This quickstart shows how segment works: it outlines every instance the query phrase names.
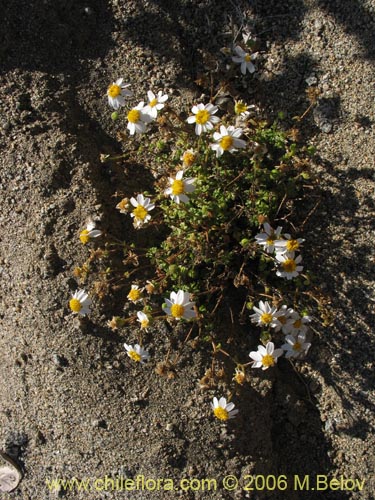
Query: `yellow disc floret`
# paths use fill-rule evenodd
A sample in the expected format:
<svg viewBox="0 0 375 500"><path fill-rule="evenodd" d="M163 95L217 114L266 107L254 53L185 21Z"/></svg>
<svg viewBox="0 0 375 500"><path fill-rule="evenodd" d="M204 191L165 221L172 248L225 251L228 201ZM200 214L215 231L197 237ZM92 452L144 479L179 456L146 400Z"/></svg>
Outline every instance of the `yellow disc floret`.
<svg viewBox="0 0 375 500"><path fill-rule="evenodd" d="M282 264L282 266L285 271L285 272L290 273L294 272L296 269L296 262L292 259L286 259Z"/></svg>
<svg viewBox="0 0 375 500"><path fill-rule="evenodd" d="M214 410L214 415L219 419L224 421L228 420L229 416L229 414L227 410L221 407L216 407Z"/></svg>
<svg viewBox="0 0 375 500"><path fill-rule="evenodd" d="M113 84L108 88L108 94L111 98L115 98L121 95L121 88L119 85Z"/></svg>
<svg viewBox="0 0 375 500"><path fill-rule="evenodd" d="M128 351L128 354L130 358L134 361L139 362L141 361L141 356L135 351Z"/></svg>
<svg viewBox="0 0 375 500"><path fill-rule="evenodd" d="M69 305L70 309L74 312L78 312L81 310L82 306L81 302L77 299L76 298L72 298L69 303Z"/></svg>
<svg viewBox="0 0 375 500"><path fill-rule="evenodd" d="M291 252L299 249L299 244L297 240L294 240L292 239L287 241L286 246L287 250Z"/></svg>
<svg viewBox="0 0 375 500"><path fill-rule="evenodd" d="M149 106L151 107L155 107L158 103L158 100L155 98L149 102Z"/></svg>
<svg viewBox="0 0 375 500"><path fill-rule="evenodd" d="M293 346L293 350L297 351L301 351L302 347L301 343L297 341L296 341Z"/></svg>
<svg viewBox="0 0 375 500"><path fill-rule="evenodd" d="M180 318L183 316L185 308L182 305L178 304L173 304L171 307L171 315L175 318Z"/></svg>
<svg viewBox="0 0 375 500"><path fill-rule="evenodd" d="M140 324L141 324L141 328L146 329L149 325L149 320L147 319L143 319L145 320L142 320Z"/></svg>
<svg viewBox="0 0 375 500"><path fill-rule="evenodd" d="M141 292L139 289L133 288L132 288L129 293L127 297L128 297L128 299L134 302L140 299L141 297Z"/></svg>
<svg viewBox="0 0 375 500"><path fill-rule="evenodd" d="M184 182L181 180L174 180L171 186L172 194L175 195L179 195L183 193L184 193Z"/></svg>
<svg viewBox="0 0 375 500"><path fill-rule="evenodd" d="M202 125L204 125L208 121L210 117L210 113L205 109L201 110L199 110L196 114L196 123Z"/></svg>
<svg viewBox="0 0 375 500"><path fill-rule="evenodd" d="M271 323L273 318L272 314L268 313L263 313L260 318L261 322L266 325Z"/></svg>
<svg viewBox="0 0 375 500"><path fill-rule="evenodd" d="M82 244L87 244L90 240L89 231L86 229L81 232L79 238L80 236L80 242L81 240Z"/></svg>
<svg viewBox="0 0 375 500"><path fill-rule="evenodd" d="M220 142L220 146L223 150L227 150L231 148L233 144L233 137L229 135L223 136Z"/></svg>
<svg viewBox="0 0 375 500"><path fill-rule="evenodd" d="M130 123L136 123L139 121L140 117L140 111L136 109L133 109L128 113L127 118Z"/></svg>
<svg viewBox="0 0 375 500"><path fill-rule="evenodd" d="M262 362L263 366L267 367L274 366L275 362L275 360L272 355L268 354L267 353L264 357L263 355Z"/></svg>
<svg viewBox="0 0 375 500"><path fill-rule="evenodd" d="M298 329L301 328L302 324L302 320L300 319L296 320L293 324L294 328Z"/></svg>
<svg viewBox="0 0 375 500"><path fill-rule="evenodd" d="M135 218L140 220L144 220L147 215L147 211L142 205L138 205L133 211L134 216Z"/></svg>
<svg viewBox="0 0 375 500"><path fill-rule="evenodd" d="M236 114L239 114L244 113L247 111L248 107L244 102L240 100L235 103L234 109Z"/></svg>
<svg viewBox="0 0 375 500"><path fill-rule="evenodd" d="M250 54L246 54L246 57L245 55L244 59L246 62L250 62L251 60L251 56Z"/></svg>

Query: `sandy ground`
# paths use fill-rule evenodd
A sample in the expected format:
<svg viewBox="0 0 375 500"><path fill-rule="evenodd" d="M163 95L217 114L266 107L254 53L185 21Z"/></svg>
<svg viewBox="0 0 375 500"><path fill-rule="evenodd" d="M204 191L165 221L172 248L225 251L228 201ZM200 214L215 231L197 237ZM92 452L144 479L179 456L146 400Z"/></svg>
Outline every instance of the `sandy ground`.
<svg viewBox="0 0 375 500"><path fill-rule="evenodd" d="M374 468L374 254L374 74L375 4L373 0L310 0L227 2L93 0L56 2L15 0L1 5L3 20L0 27L0 142L1 148L0 275L0 376L0 449L14 457L22 467L25 477L14 492L1 498L27 500L56 498L203 499L279 498L330 499L371 499L375 498ZM187 353L175 380L155 376L153 360L147 367L132 366L123 350L124 334L115 334L105 326L109 311L99 305L90 319L81 324L68 312L67 301L77 285L71 272L87 253L76 237L89 216L95 217L106 230L127 231L123 218L113 212L113 191L142 181L142 172L136 164L125 171L102 166L99 154L119 151L104 92L109 82L123 74L141 99L150 86L168 90L172 102L188 102L201 94L193 82L202 71L209 54L216 58L220 48L230 42L230 17L239 25L245 11L258 38L262 56L259 71L248 85L248 100L273 115L282 110L290 119L308 106L305 91L310 84L322 90L318 106L305 120L302 139L317 146L315 173L320 181L302 213L311 213L304 226L305 262L332 301L327 309L333 324L324 328L316 320L313 347L298 376L282 363L274 373L256 373L238 398L239 417L226 427L213 420L208 402L222 389L203 391L197 385L207 366L207 353L202 349ZM217 479L217 491L149 491L138 486L138 491L49 491L45 479L98 478L171 479L176 486L182 478ZM268 491L259 484L258 491L226 491L221 481L230 474L243 478L242 487L250 487L248 475L287 475L288 491ZM340 489L316 490L315 475L364 481L363 491L348 491L353 484L340 482ZM150 349L155 359L163 353L163 328L150 338ZM294 476L310 478L310 491L296 491Z"/></svg>

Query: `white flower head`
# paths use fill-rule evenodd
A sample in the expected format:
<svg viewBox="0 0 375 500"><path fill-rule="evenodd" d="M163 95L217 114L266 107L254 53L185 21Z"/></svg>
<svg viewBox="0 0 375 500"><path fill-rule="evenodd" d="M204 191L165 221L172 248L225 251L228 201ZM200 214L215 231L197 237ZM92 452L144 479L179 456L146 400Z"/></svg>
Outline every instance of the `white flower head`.
<svg viewBox="0 0 375 500"><path fill-rule="evenodd" d="M79 238L82 243L83 244L87 244L91 239L99 237L103 234L100 230L96 230L95 227L96 227L94 222L90 221L87 225L85 230L81 231Z"/></svg>
<svg viewBox="0 0 375 500"><path fill-rule="evenodd" d="M257 326L266 327L270 326L271 328L275 328L279 330L282 326L278 318L278 317L282 315L282 312L279 312L275 306L271 307L267 301L259 301L259 307L253 307L255 314L250 315L251 322L257 324Z"/></svg>
<svg viewBox="0 0 375 500"><path fill-rule="evenodd" d="M76 313L81 316L84 316L90 313L90 306L92 302L87 293L83 290L77 290L73 295L69 302L69 306L72 312Z"/></svg>
<svg viewBox="0 0 375 500"><path fill-rule="evenodd" d="M285 254L283 253L290 252L294 252L300 250L300 249L302 245L305 240L301 238L295 239L292 238L290 234L285 234L283 235L284 239L281 239L275 240L274 244L276 253Z"/></svg>
<svg viewBox="0 0 375 500"><path fill-rule="evenodd" d="M142 329L147 330L148 327L150 323L150 319L149 318L144 312L140 311L138 311L137 314L137 320L140 324Z"/></svg>
<svg viewBox="0 0 375 500"><path fill-rule="evenodd" d="M164 104L167 100L168 99L168 95L167 94L163 95L162 91L158 91L157 97L150 89L147 93L148 99L149 101L147 105L145 106L144 111L146 113L153 119L156 119L158 111L164 108L165 104Z"/></svg>
<svg viewBox="0 0 375 500"><path fill-rule="evenodd" d="M237 101L235 101L234 110L236 115L238 115L244 118L246 118L250 113L249 111L250 107L250 106L249 106L241 100ZM251 106L253 109L255 106Z"/></svg>
<svg viewBox="0 0 375 500"><path fill-rule="evenodd" d="M127 297L129 300L135 304L141 301L143 297L142 296L143 288L141 288L137 285L133 285L135 284L131 285L131 289L128 294Z"/></svg>
<svg viewBox="0 0 375 500"><path fill-rule="evenodd" d="M218 400L215 396L212 403L211 402L211 407L216 418L223 421L234 418L237 414L239 410L233 408L235 407L234 403L227 403L226 398L222 397Z"/></svg>
<svg viewBox="0 0 375 500"><path fill-rule="evenodd" d="M110 106L117 110L125 104L125 97L129 97L133 95L131 91L127 90L130 84L123 85L123 78L120 78L110 85L107 91L108 101Z"/></svg>
<svg viewBox="0 0 375 500"><path fill-rule="evenodd" d="M252 368L261 368L265 370L272 366L273 366L277 363L277 359L283 354L283 349L274 349L274 345L272 342L268 342L265 347L263 345L259 345L257 351L252 351L249 355L253 361Z"/></svg>
<svg viewBox="0 0 375 500"><path fill-rule="evenodd" d="M205 105L201 103L192 107L193 116L188 117L187 122L190 124L196 123L195 130L196 135L200 135L204 132L212 130L214 125L220 121L220 118L213 115L218 111L218 107L210 103Z"/></svg>
<svg viewBox="0 0 375 500"><path fill-rule="evenodd" d="M265 252L270 254L274 252L275 248L275 240L279 239L282 229L279 225L275 231L267 221L263 225L264 232L260 233L255 236L256 243L264 248Z"/></svg>
<svg viewBox="0 0 375 500"><path fill-rule="evenodd" d="M243 50L240 46L236 46L234 49L236 56L232 56L232 61L241 65L241 73L245 76L247 70L250 73L254 73L256 69L253 62L257 57L258 53L251 54Z"/></svg>
<svg viewBox="0 0 375 500"><path fill-rule="evenodd" d="M163 309L166 314L171 316L177 320L183 318L188 320L196 317L196 313L194 309L195 302L190 302L190 297L188 292L184 292L182 289L177 292L170 292L170 299L165 299L165 303L163 305Z"/></svg>
<svg viewBox="0 0 375 500"><path fill-rule="evenodd" d="M306 315L301 317L296 311L292 311L284 326L283 331L286 334L297 335L301 333L306 333L308 329L308 326L311 321L310 317Z"/></svg>
<svg viewBox="0 0 375 500"><path fill-rule="evenodd" d="M298 358L302 357L306 354L310 347L311 343L306 342L306 337L305 333L299 333L297 337L291 335L287 335L285 339L286 343L281 346L285 353L286 358Z"/></svg>
<svg viewBox="0 0 375 500"><path fill-rule="evenodd" d="M214 132L213 137L216 143L209 144L212 150L216 151L216 157L220 157L225 151L234 152L238 150L246 147L246 142L240 138L243 132L242 128L236 128L233 126L226 127L222 125L220 127L220 132Z"/></svg>
<svg viewBox="0 0 375 500"><path fill-rule="evenodd" d="M285 305L282 305L279 309L279 314L277 318L280 323L283 333L286 333L285 329L289 319L291 318L291 316L294 312L294 310ZM277 327L276 326L275 331L279 331L281 327Z"/></svg>
<svg viewBox="0 0 375 500"><path fill-rule="evenodd" d="M136 344L134 346L124 343L124 347L127 352L127 354L133 361L143 363L148 360L150 356L148 351L142 348L140 345Z"/></svg>
<svg viewBox="0 0 375 500"><path fill-rule="evenodd" d="M138 194L136 198L132 197L129 202L135 207L130 215L134 218L134 228L140 228L144 224L148 222L151 218L149 212L155 208L155 205L150 202L150 198L146 197L146 199L142 194Z"/></svg>
<svg viewBox="0 0 375 500"><path fill-rule="evenodd" d="M185 173L181 170L177 172L175 179L171 178L169 180L170 184L169 188L165 190L165 194L170 196L178 205L180 202L187 203L189 199L186 193L192 193L195 189L194 183L196 179L192 178L183 179L183 173Z"/></svg>
<svg viewBox="0 0 375 500"><path fill-rule="evenodd" d="M127 115L128 124L127 127L131 135L144 133L147 128L147 124L151 122L152 120L151 116L145 111L144 102L142 101L134 108L129 111Z"/></svg>
<svg viewBox="0 0 375 500"><path fill-rule="evenodd" d="M289 280L294 278L298 276L303 270L303 266L298 265L302 260L301 255L295 257L294 252L287 252L283 254L276 254L276 259L279 264L278 269L276 272L277 276L285 278Z"/></svg>

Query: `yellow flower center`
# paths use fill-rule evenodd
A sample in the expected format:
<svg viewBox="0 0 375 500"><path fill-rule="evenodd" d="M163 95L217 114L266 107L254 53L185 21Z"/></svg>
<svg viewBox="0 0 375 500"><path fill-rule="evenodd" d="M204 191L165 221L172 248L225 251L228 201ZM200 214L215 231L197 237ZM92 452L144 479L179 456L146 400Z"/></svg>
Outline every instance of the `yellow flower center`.
<svg viewBox="0 0 375 500"><path fill-rule="evenodd" d="M299 249L299 244L297 240L288 240L286 244L286 247L288 251L295 251Z"/></svg>
<svg viewBox="0 0 375 500"><path fill-rule="evenodd" d="M246 62L250 62L251 60L251 56L250 54L246 54L246 57L245 55L244 59Z"/></svg>
<svg viewBox="0 0 375 500"><path fill-rule="evenodd" d="M275 240L275 236L273 235L271 235L271 237L270 235L266 241L267 244L269 245L273 245Z"/></svg>
<svg viewBox="0 0 375 500"><path fill-rule="evenodd" d="M260 319L263 324L267 324L271 323L273 318L272 314L268 313L263 313L260 318Z"/></svg>
<svg viewBox="0 0 375 500"><path fill-rule="evenodd" d="M240 114L246 112L247 110L247 105L241 101L239 101L235 103L235 108L234 106L235 112L236 114Z"/></svg>
<svg viewBox="0 0 375 500"><path fill-rule="evenodd" d="M141 324L141 328L145 329L147 328L149 324L149 320L147 319L143 319L145 320L142 320L140 324Z"/></svg>
<svg viewBox="0 0 375 500"><path fill-rule="evenodd" d="M140 299L141 295L141 291L138 289L132 288L129 293L128 295L128 299L134 302Z"/></svg>
<svg viewBox="0 0 375 500"><path fill-rule="evenodd" d="M90 240L89 231L86 229L80 233L80 240L82 243L83 244L87 244Z"/></svg>
<svg viewBox="0 0 375 500"><path fill-rule="evenodd" d="M301 328L302 324L302 323L301 319L296 320L293 324L293 326L297 329Z"/></svg>
<svg viewBox="0 0 375 500"><path fill-rule="evenodd" d="M297 351L300 351L302 348L302 346L300 342L296 341L294 345L293 344L293 349Z"/></svg>
<svg viewBox="0 0 375 500"><path fill-rule="evenodd" d="M158 100L155 98L149 102L149 106L151 107L155 107L158 103Z"/></svg>
<svg viewBox="0 0 375 500"><path fill-rule="evenodd" d="M180 318L183 316L185 308L182 305L178 304L173 304L171 307L171 315L175 318Z"/></svg>
<svg viewBox="0 0 375 500"><path fill-rule="evenodd" d="M134 361L139 362L141 361L141 357L137 352L133 351L128 351L128 354L130 358Z"/></svg>
<svg viewBox="0 0 375 500"><path fill-rule="evenodd" d="M263 355L262 362L263 366L268 367L273 366L275 364L275 360L272 355L268 354L267 353L264 357Z"/></svg>
<svg viewBox="0 0 375 500"><path fill-rule="evenodd" d="M119 85L113 84L108 88L108 94L111 98L115 98L121 95L121 88Z"/></svg>
<svg viewBox="0 0 375 500"><path fill-rule="evenodd" d="M290 273L294 272L296 268L296 262L292 259L286 259L282 264L282 266L285 271L285 272Z"/></svg>
<svg viewBox="0 0 375 500"><path fill-rule="evenodd" d="M135 109L133 109L128 113L127 118L130 123L136 123L139 121L140 117L140 111Z"/></svg>
<svg viewBox="0 0 375 500"><path fill-rule="evenodd" d="M133 211L134 217L140 220L144 220L147 215L147 211L142 205L138 205Z"/></svg>
<svg viewBox="0 0 375 500"><path fill-rule="evenodd" d="M183 155L183 163L187 166L189 167L190 166L194 163L195 159L195 155L191 152L189 151L185 151Z"/></svg>
<svg viewBox="0 0 375 500"><path fill-rule="evenodd" d="M223 150L227 150L231 148L233 144L233 137L229 135L222 137L221 142L220 140L220 145Z"/></svg>
<svg viewBox="0 0 375 500"><path fill-rule="evenodd" d="M77 299L76 298L72 298L69 303L70 309L74 312L78 312L81 310L82 306L81 302Z"/></svg>
<svg viewBox="0 0 375 500"><path fill-rule="evenodd" d="M229 416L229 414L227 410L221 407L218 407L214 409L214 415L220 420L224 421L228 420Z"/></svg>
<svg viewBox="0 0 375 500"><path fill-rule="evenodd" d="M283 325L286 324L286 317L284 316L279 316L278 318L279 322Z"/></svg>
<svg viewBox="0 0 375 500"><path fill-rule="evenodd" d="M178 195L184 193L184 182L181 180L174 180L171 186L173 196L174 195Z"/></svg>
<svg viewBox="0 0 375 500"><path fill-rule="evenodd" d="M210 117L210 113L205 109L201 110L199 110L196 114L196 123L203 125L208 121Z"/></svg>

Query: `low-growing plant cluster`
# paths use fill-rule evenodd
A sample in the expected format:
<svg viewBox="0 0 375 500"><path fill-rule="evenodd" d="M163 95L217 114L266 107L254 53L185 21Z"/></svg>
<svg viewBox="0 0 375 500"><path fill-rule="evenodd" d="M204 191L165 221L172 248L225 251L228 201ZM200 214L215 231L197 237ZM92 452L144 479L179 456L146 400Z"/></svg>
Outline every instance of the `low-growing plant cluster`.
<svg viewBox="0 0 375 500"><path fill-rule="evenodd" d="M86 287L94 268L103 267L97 273L93 291L77 290L70 301L71 310L81 316L90 314L91 294L100 298L125 288L131 313L108 318L109 328L120 330L130 324L138 324L136 344L123 344L132 361L143 363L150 359L146 339L158 321L166 320L172 329L184 322L189 323L184 343L194 337L212 347L214 360L220 353L233 361L233 380L240 385L245 384L247 365L265 370L275 365L281 354L291 359L303 358L309 349L308 328L311 319L304 310L304 292L310 283L300 253L304 240L297 234L292 234L294 226L287 219L295 198L302 195L304 186L309 178L309 159L313 150L294 141L298 130L285 128L281 112L271 124L261 117L257 107L241 100L237 91L229 98L232 105L223 109L219 107L220 96L236 88L237 79L251 78L259 54L249 51L252 41L245 38L245 43L235 45L228 61L241 72L215 86L210 100L193 103L190 109L176 110L172 99L162 91L148 91L146 101L130 104L133 94L121 77L108 87L108 103L113 109L112 118L117 125L125 118L126 132L120 131L124 152L116 157L102 156L102 162L123 161L141 163L154 177L153 185L144 186L139 178L139 192L124 193L112 207L132 222L133 230L124 237L104 235L91 221L80 234L82 244L95 244L87 261L75 270L77 281ZM227 346L216 317L220 308L230 307L233 321L252 331L251 323L256 325L261 344L244 359L241 353L231 353ZM224 421L235 415L234 404L214 397L212 408L216 417ZM157 362L157 372L173 377L179 357ZM286 231L280 226L272 227L277 219L292 230ZM213 377L213 365L208 372Z"/></svg>

